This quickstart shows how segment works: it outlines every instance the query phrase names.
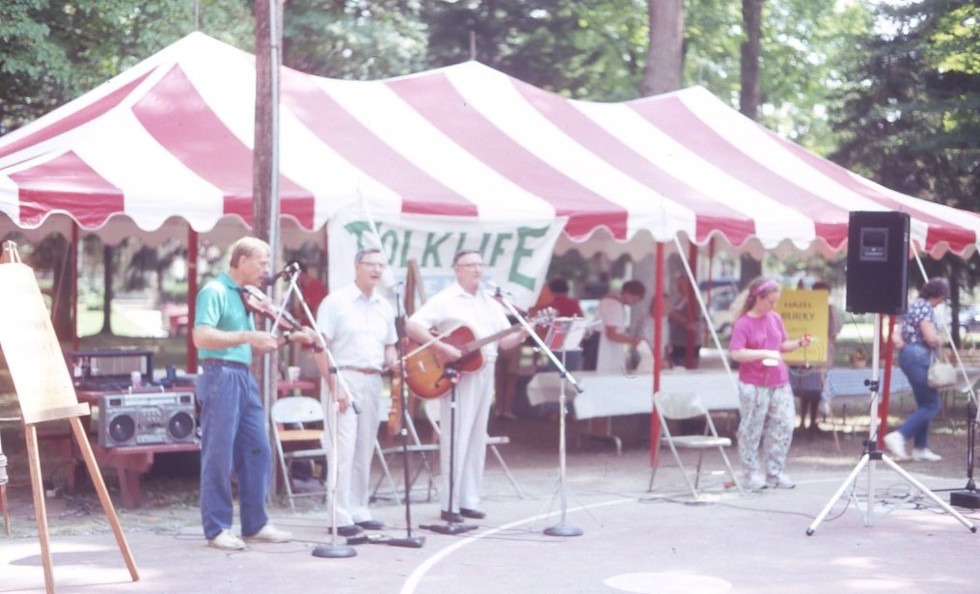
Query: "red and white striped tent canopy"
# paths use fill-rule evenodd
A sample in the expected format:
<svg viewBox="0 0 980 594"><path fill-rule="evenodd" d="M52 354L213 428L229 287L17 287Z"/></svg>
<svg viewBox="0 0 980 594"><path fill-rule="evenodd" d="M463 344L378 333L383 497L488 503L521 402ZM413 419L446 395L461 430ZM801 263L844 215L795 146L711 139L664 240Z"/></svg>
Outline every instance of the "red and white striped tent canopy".
<svg viewBox="0 0 980 594"><path fill-rule="evenodd" d="M980 229L977 215L893 192L821 158L753 123L700 87L623 103L577 102L537 88L473 61L417 74L370 82L334 80L283 69L281 77L280 187L284 239L320 232L333 214L360 201L381 216L517 221L568 217L563 242L593 241L614 252L622 242L647 245L680 236L702 245L717 236L733 246L772 249L782 246L833 253L845 247L850 210L899 210L911 214L913 245L922 252L972 254ZM145 240L176 235L181 224L204 234L251 223L255 70L253 56L195 32L83 96L0 139L0 237L12 232L51 231L71 221L110 240L137 230Z"/></svg>

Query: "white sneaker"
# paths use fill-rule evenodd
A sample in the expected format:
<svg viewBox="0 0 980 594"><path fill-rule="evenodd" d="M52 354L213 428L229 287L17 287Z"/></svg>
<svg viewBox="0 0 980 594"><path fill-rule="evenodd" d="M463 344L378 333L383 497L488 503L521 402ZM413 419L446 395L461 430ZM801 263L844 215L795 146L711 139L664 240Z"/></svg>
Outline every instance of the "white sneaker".
<svg viewBox="0 0 980 594"><path fill-rule="evenodd" d="M260 531L253 535L243 537L246 542L284 543L292 540L292 533L282 530L277 529L273 524L267 523Z"/></svg>
<svg viewBox="0 0 980 594"><path fill-rule="evenodd" d="M755 474L744 478L743 488L748 491L758 491L766 488L766 482L761 475Z"/></svg>
<svg viewBox="0 0 980 594"><path fill-rule="evenodd" d="M226 529L221 532L214 538L207 541L209 546L224 550L242 550L246 548L246 544L231 531Z"/></svg>
<svg viewBox="0 0 980 594"><path fill-rule="evenodd" d="M905 439L898 431L894 431L885 435L884 440L884 444L896 460L907 460L908 456L906 448Z"/></svg>
<svg viewBox="0 0 980 594"><path fill-rule="evenodd" d="M778 488L789 489L795 488L796 484L786 473L779 473L778 475L767 477L767 486L774 489Z"/></svg>
<svg viewBox="0 0 980 594"><path fill-rule="evenodd" d="M942 456L934 453L930 449L926 448L919 449L918 447L912 450L912 461L938 461L942 460Z"/></svg>

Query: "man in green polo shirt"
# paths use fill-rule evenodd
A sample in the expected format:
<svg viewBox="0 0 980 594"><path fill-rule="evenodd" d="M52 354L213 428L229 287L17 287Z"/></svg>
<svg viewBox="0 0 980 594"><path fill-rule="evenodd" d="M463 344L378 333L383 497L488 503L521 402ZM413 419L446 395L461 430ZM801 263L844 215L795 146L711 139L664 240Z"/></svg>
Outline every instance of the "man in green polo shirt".
<svg viewBox="0 0 980 594"><path fill-rule="evenodd" d="M201 474L200 503L204 533L209 545L220 549L235 550L246 548L245 542L287 542L292 534L275 528L269 521L265 505L271 469L271 452L266 426L266 418L256 380L250 369L254 354L264 355L291 341L311 345L316 339L315 331L308 329L278 336L255 329L255 323L242 298L242 287L246 285L261 286L270 271L270 249L268 243L253 237L244 237L232 244L228 270L202 287L197 296L193 338L203 370L197 379L196 396L201 408ZM237 476L242 539L232 533L233 514L232 475Z"/></svg>

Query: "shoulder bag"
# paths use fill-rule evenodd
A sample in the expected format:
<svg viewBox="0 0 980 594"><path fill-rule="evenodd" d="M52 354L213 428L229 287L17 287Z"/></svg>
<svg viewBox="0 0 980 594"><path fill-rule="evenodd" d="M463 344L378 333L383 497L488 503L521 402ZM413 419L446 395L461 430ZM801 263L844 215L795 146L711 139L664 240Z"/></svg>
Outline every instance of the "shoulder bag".
<svg viewBox="0 0 980 594"><path fill-rule="evenodd" d="M946 388L954 385L957 380L956 370L954 366L943 358L933 355L928 371L927 380L929 387L937 389Z"/></svg>

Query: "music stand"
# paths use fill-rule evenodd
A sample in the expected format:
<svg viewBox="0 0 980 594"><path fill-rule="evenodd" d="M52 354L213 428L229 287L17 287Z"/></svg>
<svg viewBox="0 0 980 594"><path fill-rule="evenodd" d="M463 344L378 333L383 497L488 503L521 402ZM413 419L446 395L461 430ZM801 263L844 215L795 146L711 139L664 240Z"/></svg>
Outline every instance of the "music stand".
<svg viewBox="0 0 980 594"><path fill-rule="evenodd" d="M877 460L883 461L906 481L932 500L941 508L959 521L972 532L976 532L976 526L908 473L889 457L877 448L878 438L878 390L880 338L880 313L875 313L871 379L866 381L870 392L870 418L869 437L865 442L865 451L858 463L831 499L806 530L807 536L812 535L846 490L853 485L861 471L867 466L868 472L867 501L864 517L865 525L871 527L875 494L874 474ZM852 495L856 502L856 496Z"/></svg>
<svg viewBox="0 0 980 594"><path fill-rule="evenodd" d="M552 351L561 351L562 355L561 362L559 400L559 476L556 491L560 496L561 513L558 524L545 529L542 533L553 536L578 536L583 534L583 530L577 527L565 524L567 509L567 501L565 485L566 469L566 420L567 412L565 387L567 371L565 367L567 351L579 348L581 342L589 325L583 318L558 318L553 321L544 340L547 347Z"/></svg>
<svg viewBox="0 0 980 594"><path fill-rule="evenodd" d="M584 533L577 527L565 525L566 507L567 502L564 485L565 463L565 384L567 379L579 394L585 391L569 372L564 363L564 351L561 362L555 355L553 346L577 345L582 339L589 325L569 318L559 318L553 321L547 336L549 340L543 340L529 322L513 304L503 296L503 290L497 286L494 296L525 329L530 337L556 368L561 379L559 405L560 409L559 432L559 459L559 482L555 491L561 494L561 516L558 524L545 530L545 534L557 536L577 536ZM559 324L554 323L561 319L569 321ZM578 342L571 342L574 338Z"/></svg>

